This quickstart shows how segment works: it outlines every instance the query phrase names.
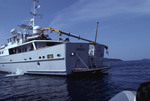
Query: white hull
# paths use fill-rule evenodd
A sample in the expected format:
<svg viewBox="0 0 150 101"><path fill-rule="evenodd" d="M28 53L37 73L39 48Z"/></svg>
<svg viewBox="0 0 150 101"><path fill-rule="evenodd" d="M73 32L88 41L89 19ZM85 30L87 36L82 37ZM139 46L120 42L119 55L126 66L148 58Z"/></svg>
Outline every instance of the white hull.
<svg viewBox="0 0 150 101"><path fill-rule="evenodd" d="M73 68L87 68L86 66L90 67L90 63L89 59L88 50L89 47L87 43L65 43L53 46L52 46L45 48L35 50L27 52L9 55L3 56L0 57L0 71L15 73L21 73L34 74L53 75L68 75L73 73L71 72L75 69ZM47 56L50 54L53 54L53 58L49 59ZM75 55L72 55L73 54Z"/></svg>

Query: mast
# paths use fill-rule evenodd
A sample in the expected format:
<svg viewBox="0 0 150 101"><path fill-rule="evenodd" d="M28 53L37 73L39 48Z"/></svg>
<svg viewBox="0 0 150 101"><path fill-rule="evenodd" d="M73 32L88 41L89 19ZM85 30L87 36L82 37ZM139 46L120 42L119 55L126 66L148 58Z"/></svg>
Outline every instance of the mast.
<svg viewBox="0 0 150 101"><path fill-rule="evenodd" d="M95 37L95 42L96 44L97 36L98 26L99 22L97 22L97 25Z"/></svg>
<svg viewBox="0 0 150 101"><path fill-rule="evenodd" d="M32 9L31 13L33 16L34 17L30 20L32 23L32 27L34 28L36 24L36 16L37 16L41 15L37 13L36 9L41 7L39 6L41 5L37 5L35 4L39 2L39 0L34 0L33 7L33 11Z"/></svg>
<svg viewBox="0 0 150 101"><path fill-rule="evenodd" d="M36 0L34 0L33 9L33 20L32 18L33 22L32 20L33 24L32 25L34 29L35 24L35 20L36 8L35 9Z"/></svg>

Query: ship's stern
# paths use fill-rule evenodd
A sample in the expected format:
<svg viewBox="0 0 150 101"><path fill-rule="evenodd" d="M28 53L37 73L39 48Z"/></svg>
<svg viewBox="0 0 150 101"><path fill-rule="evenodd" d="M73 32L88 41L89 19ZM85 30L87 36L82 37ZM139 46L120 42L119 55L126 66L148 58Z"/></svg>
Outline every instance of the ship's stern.
<svg viewBox="0 0 150 101"><path fill-rule="evenodd" d="M89 57L88 53L89 47L88 43L67 43L66 46L66 59L65 57L66 61L66 66L67 74L72 74L74 69L77 68L86 68L88 69L90 64L89 63Z"/></svg>

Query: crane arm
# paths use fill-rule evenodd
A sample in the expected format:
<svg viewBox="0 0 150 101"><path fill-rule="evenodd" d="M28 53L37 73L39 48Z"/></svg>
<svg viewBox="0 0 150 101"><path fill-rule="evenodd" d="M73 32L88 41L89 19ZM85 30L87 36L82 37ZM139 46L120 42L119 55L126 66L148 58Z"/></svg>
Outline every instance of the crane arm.
<svg viewBox="0 0 150 101"><path fill-rule="evenodd" d="M58 29L52 28L41 28L41 34L44 34L44 30L48 31L49 29L51 33L54 31L60 33L58 32L62 32Z"/></svg>
<svg viewBox="0 0 150 101"><path fill-rule="evenodd" d="M106 51L108 48L108 46L100 44L90 40L83 38L82 38L79 36L68 33L62 31L58 29L52 28L41 28L41 34L44 34L45 29L46 31L50 30L51 33L54 31L65 35L73 37L79 39L90 42L90 44L94 44L92 45L98 44L105 47Z"/></svg>

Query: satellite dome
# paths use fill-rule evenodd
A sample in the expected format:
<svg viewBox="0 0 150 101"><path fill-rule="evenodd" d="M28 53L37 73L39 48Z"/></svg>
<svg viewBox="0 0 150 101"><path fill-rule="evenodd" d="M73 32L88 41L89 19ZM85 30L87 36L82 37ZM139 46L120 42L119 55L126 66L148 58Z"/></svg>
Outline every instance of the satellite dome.
<svg viewBox="0 0 150 101"><path fill-rule="evenodd" d="M41 34L41 27L39 26L34 26L33 29L33 34Z"/></svg>

